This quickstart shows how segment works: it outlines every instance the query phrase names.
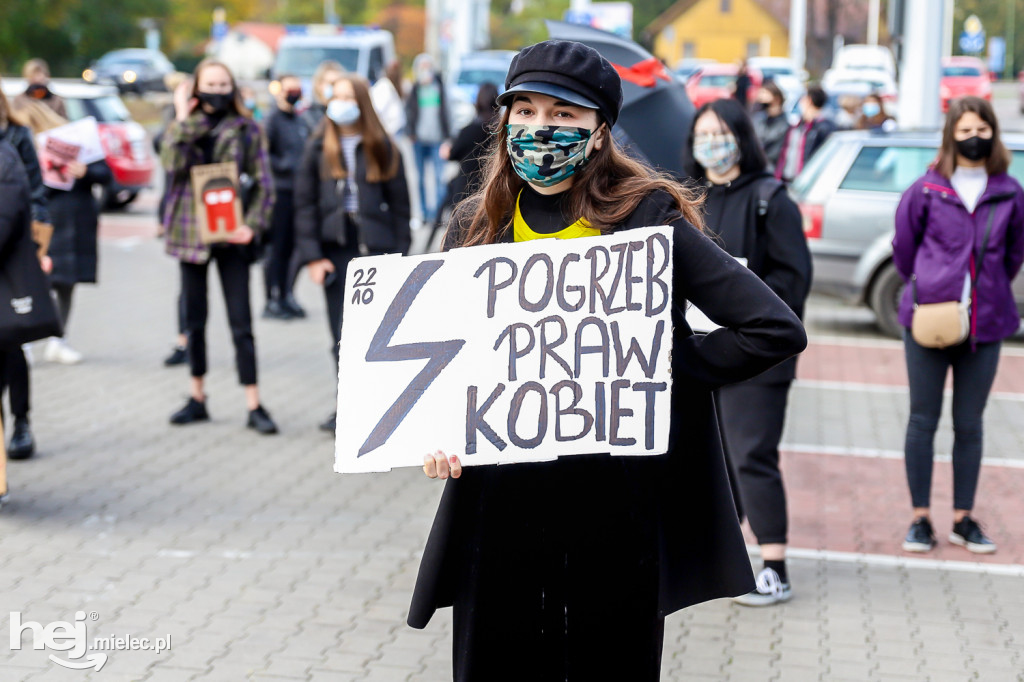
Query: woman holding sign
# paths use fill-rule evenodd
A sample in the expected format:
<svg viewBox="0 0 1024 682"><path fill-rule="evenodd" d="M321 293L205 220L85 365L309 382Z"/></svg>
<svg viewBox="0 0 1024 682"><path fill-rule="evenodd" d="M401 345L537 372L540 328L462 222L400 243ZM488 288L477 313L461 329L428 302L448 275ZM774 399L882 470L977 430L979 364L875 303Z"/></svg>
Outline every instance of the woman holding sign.
<svg viewBox="0 0 1024 682"><path fill-rule="evenodd" d="M373 107L368 83L357 75L343 74L334 81L324 120L308 141L295 178L295 214L296 249L315 283L324 287L332 342L332 355L336 363L345 301L344 296L345 272L351 259L361 255L407 252L411 241L409 196L401 154L384 129ZM337 414L320 425L322 430L335 432Z"/></svg>
<svg viewBox="0 0 1024 682"><path fill-rule="evenodd" d="M747 266L801 317L811 281L811 260L798 208L785 191L782 183L766 170L767 162L746 109L734 99L720 99L703 105L695 115L684 157L686 174L703 182L706 188L705 217L707 228L718 237L724 250L734 256L745 259ZM792 358L751 380L721 388L716 395L726 456L736 474L742 515L746 515L759 545L764 565L757 577L757 589L734 600L746 606L766 606L790 600L792 594L785 563L788 528L786 496L779 464L779 445L784 424L789 388L796 374L796 358Z"/></svg>
<svg viewBox="0 0 1024 682"><path fill-rule="evenodd" d="M206 370L207 275L211 260L217 264L235 349L238 378L244 387L248 413L247 427L265 435L277 433L276 425L261 404L257 382L257 368L249 292L250 267L255 256L254 239L268 228L273 204L273 189L266 142L260 129L244 107L233 76L224 64L207 58L197 66L193 80L181 84L174 93L175 118L164 134L161 157L170 181L163 218L167 252L180 260L191 379L191 396L185 406L171 416L171 424L186 424L208 420L204 382ZM204 244L196 211L191 175L194 167L232 161L237 168L244 209L243 223L231 230L228 243Z"/></svg>
<svg viewBox="0 0 1024 682"><path fill-rule="evenodd" d="M506 106L480 192L459 205L445 241L446 248L545 238L573 238L665 224L673 227L673 270L672 427L667 455L616 458L599 452L540 463L466 467L455 453L427 454L423 466L428 477L449 479L426 546L409 615L411 626L423 628L438 607L454 606L454 679L459 680L659 680L665 615L702 601L745 594L755 587L732 496L711 395L723 384L745 380L803 350L807 340L797 316L759 279L703 235L697 202L685 188L624 155L610 134L622 104L621 82L614 67L590 47L567 41L548 41L523 49L512 62L499 103ZM722 327L706 336L692 336L683 313L691 301Z"/></svg>

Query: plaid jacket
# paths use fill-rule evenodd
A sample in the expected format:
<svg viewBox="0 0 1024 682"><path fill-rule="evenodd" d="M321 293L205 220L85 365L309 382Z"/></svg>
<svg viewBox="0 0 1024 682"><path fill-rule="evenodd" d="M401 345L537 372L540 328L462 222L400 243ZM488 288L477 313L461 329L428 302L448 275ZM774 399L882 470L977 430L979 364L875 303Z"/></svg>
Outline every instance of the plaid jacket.
<svg viewBox="0 0 1024 682"><path fill-rule="evenodd" d="M169 185L162 220L166 235L166 252L183 261L191 263L204 263L210 259L210 247L201 243L194 208L193 191L190 178L191 166L203 164L202 153L196 141L211 130L210 119L198 111L184 121L173 121L166 131L161 149L161 161L168 174ZM258 124L245 117L235 115L224 118L213 131L216 138L212 162L236 161L240 176L246 174L254 181L251 196L244 218L245 222L256 234L257 238L269 229L274 201L273 184L266 139Z"/></svg>

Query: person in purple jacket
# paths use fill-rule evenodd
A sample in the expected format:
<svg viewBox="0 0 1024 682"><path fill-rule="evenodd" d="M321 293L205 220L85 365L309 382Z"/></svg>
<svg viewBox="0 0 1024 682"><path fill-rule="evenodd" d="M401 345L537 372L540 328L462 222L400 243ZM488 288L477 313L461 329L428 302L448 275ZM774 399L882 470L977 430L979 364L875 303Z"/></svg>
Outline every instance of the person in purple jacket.
<svg viewBox="0 0 1024 682"><path fill-rule="evenodd" d="M905 327L904 340L910 392L910 414L905 443L905 465L915 516L902 546L905 551L927 552L937 544L929 515L934 439L940 414L947 369L953 368L953 444L954 524L949 541L976 553L993 553L996 546L972 516L982 457L982 416L999 361L1001 341L1018 331L1020 320L1010 287L1024 260L1024 190L1007 172L1011 156L1000 139L997 119L989 102L973 96L951 101L939 153L931 168L903 194L897 212L893 245L894 263L902 278L917 285L905 287L899 310L899 322ZM917 304L970 300L970 335L962 344L944 348L926 348L915 342L909 331L914 311L916 289Z"/></svg>

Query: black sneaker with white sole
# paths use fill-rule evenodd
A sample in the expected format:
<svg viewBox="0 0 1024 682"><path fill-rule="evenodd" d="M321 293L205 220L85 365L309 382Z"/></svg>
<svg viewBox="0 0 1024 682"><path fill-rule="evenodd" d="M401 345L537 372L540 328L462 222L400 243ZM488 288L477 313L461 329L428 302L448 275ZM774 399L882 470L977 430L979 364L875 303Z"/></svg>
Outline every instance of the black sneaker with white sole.
<svg viewBox="0 0 1024 682"><path fill-rule="evenodd" d="M965 516L960 522L955 523L949 538L951 543L964 547L973 553L988 554L996 551L996 544L984 534L979 524L969 516Z"/></svg>
<svg viewBox="0 0 1024 682"><path fill-rule="evenodd" d="M936 540L934 531L929 519L925 517L919 517L913 521L903 542L902 547L904 551L913 552L927 552L932 550L936 545Z"/></svg>
<svg viewBox="0 0 1024 682"><path fill-rule="evenodd" d="M777 572L771 568L763 568L756 577L756 589L746 594L733 598L734 602L741 605L755 607L768 606L789 601L793 595L790 584L781 580Z"/></svg>

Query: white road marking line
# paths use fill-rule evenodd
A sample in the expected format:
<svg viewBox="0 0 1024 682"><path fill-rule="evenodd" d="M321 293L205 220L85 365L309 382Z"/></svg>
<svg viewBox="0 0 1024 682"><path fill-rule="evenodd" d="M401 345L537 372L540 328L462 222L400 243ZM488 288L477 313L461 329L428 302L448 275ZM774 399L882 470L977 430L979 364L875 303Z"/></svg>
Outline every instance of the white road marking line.
<svg viewBox="0 0 1024 682"><path fill-rule="evenodd" d="M955 572L985 574L1015 577L1024 577L1024 564L1002 564L909 557L898 555L885 555L799 548L790 547L786 550L787 558L815 560L839 563L860 564L875 567L899 567L911 569L936 570ZM760 551L757 546L747 545L748 554L753 557L760 557Z"/></svg>
<svg viewBox="0 0 1024 682"><path fill-rule="evenodd" d="M897 349L902 350L904 346L903 342L895 339L834 335L819 334L808 333L809 345L827 345L884 349ZM1024 347L1009 346L1005 342L1001 350L1002 355L1018 357L1024 357ZM1012 344L1021 340L1016 338L1008 341Z"/></svg>
<svg viewBox="0 0 1024 682"><path fill-rule="evenodd" d="M794 387L822 390L831 390L867 393L906 394L910 391L906 385L889 385L825 380L803 379L797 378L794 383ZM991 399L1019 402L1024 402L1024 393L996 391L990 394ZM944 389L944 396L949 397L952 393L951 389Z"/></svg>
<svg viewBox="0 0 1024 682"><path fill-rule="evenodd" d="M779 446L781 451L803 454L821 454L825 455L898 460L904 460L904 451L868 448L792 443L784 443ZM1004 458L983 457L983 465L988 466L1024 469L1024 460ZM944 462L951 462L951 454L938 454L934 456L935 461Z"/></svg>

